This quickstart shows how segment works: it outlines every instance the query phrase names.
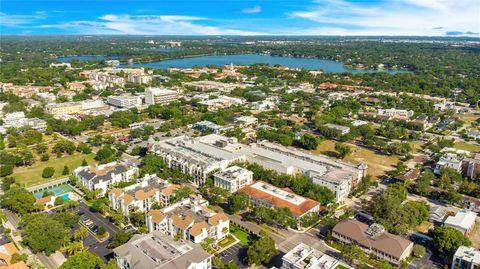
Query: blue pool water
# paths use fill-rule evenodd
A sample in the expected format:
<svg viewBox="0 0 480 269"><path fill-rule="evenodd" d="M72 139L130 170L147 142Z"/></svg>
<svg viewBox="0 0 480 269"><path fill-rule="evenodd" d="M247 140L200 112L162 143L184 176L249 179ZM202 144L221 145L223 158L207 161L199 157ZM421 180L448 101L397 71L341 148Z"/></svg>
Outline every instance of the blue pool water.
<svg viewBox="0 0 480 269"><path fill-rule="evenodd" d="M43 197L43 193L46 191L53 193L53 195L58 196L67 195L68 198L68 192L69 192L73 191L73 189L70 185L66 184L63 184L61 185L44 190L38 191L34 193L35 198L37 198L38 199Z"/></svg>

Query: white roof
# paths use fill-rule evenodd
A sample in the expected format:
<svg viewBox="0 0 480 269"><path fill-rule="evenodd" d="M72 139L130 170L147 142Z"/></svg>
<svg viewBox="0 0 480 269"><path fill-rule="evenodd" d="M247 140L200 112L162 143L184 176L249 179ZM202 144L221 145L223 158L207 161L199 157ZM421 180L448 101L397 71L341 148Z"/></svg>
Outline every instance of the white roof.
<svg viewBox="0 0 480 269"><path fill-rule="evenodd" d="M470 211L466 210L461 210L454 216L450 216L446 219L444 223L445 225L459 227L466 230L469 230L475 223L477 215L474 213Z"/></svg>
<svg viewBox="0 0 480 269"><path fill-rule="evenodd" d="M479 265L480 263L480 251L472 247L460 246L455 253L455 257L461 257L463 261L468 261L476 265Z"/></svg>

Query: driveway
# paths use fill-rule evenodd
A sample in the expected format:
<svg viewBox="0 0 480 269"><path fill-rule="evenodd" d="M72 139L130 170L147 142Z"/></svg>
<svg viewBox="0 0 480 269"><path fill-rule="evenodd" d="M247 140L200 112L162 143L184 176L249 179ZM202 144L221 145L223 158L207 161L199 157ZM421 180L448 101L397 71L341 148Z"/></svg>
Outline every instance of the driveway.
<svg viewBox="0 0 480 269"><path fill-rule="evenodd" d="M236 264L241 268L248 268L248 266L244 265L242 262L246 256L247 248L248 247L244 246L239 242L237 242L237 243L231 246L220 253L216 254L215 256L221 259L222 262L226 264L232 262Z"/></svg>

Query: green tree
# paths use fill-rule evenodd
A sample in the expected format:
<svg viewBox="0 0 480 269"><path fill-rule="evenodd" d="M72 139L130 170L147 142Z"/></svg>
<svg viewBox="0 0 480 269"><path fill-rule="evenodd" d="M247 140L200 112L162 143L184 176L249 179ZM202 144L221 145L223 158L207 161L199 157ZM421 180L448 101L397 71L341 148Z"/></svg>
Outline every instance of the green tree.
<svg viewBox="0 0 480 269"><path fill-rule="evenodd" d="M88 231L84 226L80 226L80 228L76 229L74 232L74 239L76 240L80 240L80 241L84 239L84 238L88 236L89 232Z"/></svg>
<svg viewBox="0 0 480 269"><path fill-rule="evenodd" d="M98 228L97 235L101 237L102 237L106 234L106 230L105 227L101 226Z"/></svg>
<svg viewBox="0 0 480 269"><path fill-rule="evenodd" d="M336 144L335 142L335 150L337 151L339 158L343 159L351 153L351 148L348 146L342 143L337 142Z"/></svg>
<svg viewBox="0 0 480 269"><path fill-rule="evenodd" d="M69 257L60 267L60 269L100 269L104 264L102 260L98 256L91 252L87 251L81 251L72 256Z"/></svg>
<svg viewBox="0 0 480 269"><path fill-rule="evenodd" d="M12 164L5 164L0 166L0 177L3 177L11 175L13 173L14 165Z"/></svg>
<svg viewBox="0 0 480 269"><path fill-rule="evenodd" d="M50 157L48 153L44 153L43 155L42 153L40 160L44 162L49 160Z"/></svg>
<svg viewBox="0 0 480 269"><path fill-rule="evenodd" d="M426 253L426 250L424 246L417 244L415 244L413 248L413 255L418 258L422 258Z"/></svg>
<svg viewBox="0 0 480 269"><path fill-rule="evenodd" d="M80 218L78 215L71 212L59 212L53 216L53 219L61 223L66 227L69 228L73 228L76 223L78 223L78 222Z"/></svg>
<svg viewBox="0 0 480 269"><path fill-rule="evenodd" d="M34 204L36 200L32 193L22 188L13 188L4 193L1 199L1 205L21 215L24 215L31 212L35 209L35 204Z"/></svg>
<svg viewBox="0 0 480 269"><path fill-rule="evenodd" d="M111 243L108 246L108 248L112 249L124 244L129 241L132 236L132 235L123 231L121 231L113 235Z"/></svg>
<svg viewBox="0 0 480 269"><path fill-rule="evenodd" d="M69 167L65 165L63 168L62 175L68 175L70 172L69 168L67 168Z"/></svg>
<svg viewBox="0 0 480 269"><path fill-rule="evenodd" d="M83 158L81 166L88 166L88 164L86 160L84 159Z"/></svg>
<svg viewBox="0 0 480 269"><path fill-rule="evenodd" d="M31 248L34 253L44 251L48 255L61 248L64 243L68 242L69 235L68 230L62 223L47 216L49 215L38 214L29 215L22 218L21 222L23 242Z"/></svg>
<svg viewBox="0 0 480 269"><path fill-rule="evenodd" d="M260 231L260 238L255 241L248 247L247 254L247 261L249 265L260 265L269 262L274 256L278 254L278 250L276 249L274 240L263 231Z"/></svg>
<svg viewBox="0 0 480 269"><path fill-rule="evenodd" d="M433 239L433 243L436 250L443 252L449 255L453 254L460 246L470 246L472 242L459 231L454 228L445 226L436 226L431 233Z"/></svg>
<svg viewBox="0 0 480 269"><path fill-rule="evenodd" d="M49 178L53 176L55 172L55 169L52 167L46 167L43 169L42 176L44 178Z"/></svg>
<svg viewBox="0 0 480 269"><path fill-rule="evenodd" d="M15 253L11 256L11 258L10 263L13 264L17 263L21 261L25 262L26 263L28 259L28 254L24 253L25 254Z"/></svg>
<svg viewBox="0 0 480 269"><path fill-rule="evenodd" d="M234 213L236 213L247 208L249 200L248 196L246 194L242 193L237 193L229 197L228 202L230 211L231 211Z"/></svg>
<svg viewBox="0 0 480 269"><path fill-rule="evenodd" d="M424 171L420 176L415 182L414 189L419 193L423 195L427 193L428 189L428 188L431 184L435 179L435 175L432 172L428 171Z"/></svg>
<svg viewBox="0 0 480 269"><path fill-rule="evenodd" d="M314 135L309 133L307 133L302 135L299 141L300 146L305 149L309 150L313 150L317 148L320 140Z"/></svg>
<svg viewBox="0 0 480 269"><path fill-rule="evenodd" d="M10 190L11 186L15 183L15 178L12 176L8 177L3 178L1 185L1 189L4 191L6 191Z"/></svg>

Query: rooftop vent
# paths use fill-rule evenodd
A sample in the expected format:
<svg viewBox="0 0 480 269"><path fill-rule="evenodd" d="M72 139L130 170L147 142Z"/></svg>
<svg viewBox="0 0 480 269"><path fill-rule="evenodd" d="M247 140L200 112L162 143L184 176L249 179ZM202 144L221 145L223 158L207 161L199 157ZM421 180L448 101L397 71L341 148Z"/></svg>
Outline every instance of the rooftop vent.
<svg viewBox="0 0 480 269"><path fill-rule="evenodd" d="M375 239L382 234L385 230L383 226L379 224L373 223L375 224L370 225L366 231L366 233L370 238Z"/></svg>

